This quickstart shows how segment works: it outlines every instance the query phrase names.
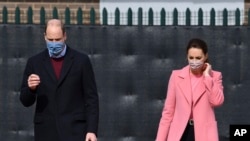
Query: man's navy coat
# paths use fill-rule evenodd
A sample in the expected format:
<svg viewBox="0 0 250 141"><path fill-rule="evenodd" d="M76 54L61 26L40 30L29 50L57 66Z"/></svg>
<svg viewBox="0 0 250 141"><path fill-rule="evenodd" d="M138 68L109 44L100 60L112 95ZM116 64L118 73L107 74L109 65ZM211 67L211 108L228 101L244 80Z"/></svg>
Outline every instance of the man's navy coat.
<svg viewBox="0 0 250 141"><path fill-rule="evenodd" d="M67 48L59 80L57 79L47 49L40 53L28 59L24 74L21 90L20 99L23 105L28 107L36 103L36 108L34 118L35 141L83 141L87 132L97 133L99 112L98 97L93 69L88 56L68 47ZM27 82L29 74L37 74L40 78L40 83L36 90L32 92L28 87Z"/></svg>

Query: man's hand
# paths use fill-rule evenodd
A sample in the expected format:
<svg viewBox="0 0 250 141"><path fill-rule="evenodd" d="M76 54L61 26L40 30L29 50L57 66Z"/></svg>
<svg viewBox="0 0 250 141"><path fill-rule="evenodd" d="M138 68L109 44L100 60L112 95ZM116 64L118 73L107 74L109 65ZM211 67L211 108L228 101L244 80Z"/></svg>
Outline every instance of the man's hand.
<svg viewBox="0 0 250 141"><path fill-rule="evenodd" d="M28 78L27 82L28 80L28 86L31 90L35 90L40 83L40 77L39 76L35 74L31 74Z"/></svg>
<svg viewBox="0 0 250 141"><path fill-rule="evenodd" d="M86 138L86 140L84 141L97 141L97 138L95 134L93 133L87 133Z"/></svg>

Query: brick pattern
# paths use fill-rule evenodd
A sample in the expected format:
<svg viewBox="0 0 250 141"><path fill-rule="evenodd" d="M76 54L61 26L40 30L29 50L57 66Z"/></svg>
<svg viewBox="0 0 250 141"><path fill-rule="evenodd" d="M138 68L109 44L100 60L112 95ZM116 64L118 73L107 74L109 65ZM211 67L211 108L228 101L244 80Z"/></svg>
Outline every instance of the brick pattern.
<svg viewBox="0 0 250 141"><path fill-rule="evenodd" d="M0 0L0 2L69 2L70 1L70 3L75 2L83 3L90 2L95 3L99 3L99 0L4 0Z"/></svg>
<svg viewBox="0 0 250 141"><path fill-rule="evenodd" d="M20 11L20 15L21 23L27 23L27 16L28 8L31 7L33 11L33 23L35 24L39 24L40 22L40 13L41 7L44 7L46 14L46 21L51 18L52 18L53 15L52 15L54 7L56 7L58 12L59 19L63 20L64 22L65 13L65 9L68 7L70 10L71 20L71 24L76 24L77 22L77 11L80 7L81 8L83 12L83 24L89 24L90 22L90 18L89 20L90 14L90 9L94 7L96 14L96 24L100 24L100 18L99 3L81 3L73 2L71 3L67 2L55 3L51 2L47 3L33 2L0 2L0 23L4 22L3 21L2 14L4 5L7 8L8 12L8 23L15 23L15 12L17 7L19 7Z"/></svg>
<svg viewBox="0 0 250 141"><path fill-rule="evenodd" d="M248 25L248 12L250 8L250 0L248 1L245 0L244 10L245 8L244 13L244 21L243 25Z"/></svg>

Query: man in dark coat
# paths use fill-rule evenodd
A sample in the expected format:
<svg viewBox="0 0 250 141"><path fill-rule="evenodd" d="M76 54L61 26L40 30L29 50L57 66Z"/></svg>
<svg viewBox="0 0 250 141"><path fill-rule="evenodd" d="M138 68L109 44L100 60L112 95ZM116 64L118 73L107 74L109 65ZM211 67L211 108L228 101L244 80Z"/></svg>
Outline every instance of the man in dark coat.
<svg viewBox="0 0 250 141"><path fill-rule="evenodd" d="M99 103L94 74L91 63L87 55L79 52L71 48L65 44L66 38L66 33L63 25L61 21L57 19L48 20L45 30L44 37L47 45L47 49L40 53L28 59L24 73L21 89L20 100L25 107L33 105L36 101L36 106L34 118L34 125L35 141L96 141L97 139L98 122L99 114Z"/></svg>

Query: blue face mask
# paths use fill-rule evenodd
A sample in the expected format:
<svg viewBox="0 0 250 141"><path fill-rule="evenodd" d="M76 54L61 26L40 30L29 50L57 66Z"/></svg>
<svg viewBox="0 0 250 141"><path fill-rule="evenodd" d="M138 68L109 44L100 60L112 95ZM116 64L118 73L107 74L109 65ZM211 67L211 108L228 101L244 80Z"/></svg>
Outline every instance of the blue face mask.
<svg viewBox="0 0 250 141"><path fill-rule="evenodd" d="M63 42L58 42L46 41L47 46L49 53L51 57L55 57L59 55L60 55L60 54L63 50L65 46L65 43Z"/></svg>

